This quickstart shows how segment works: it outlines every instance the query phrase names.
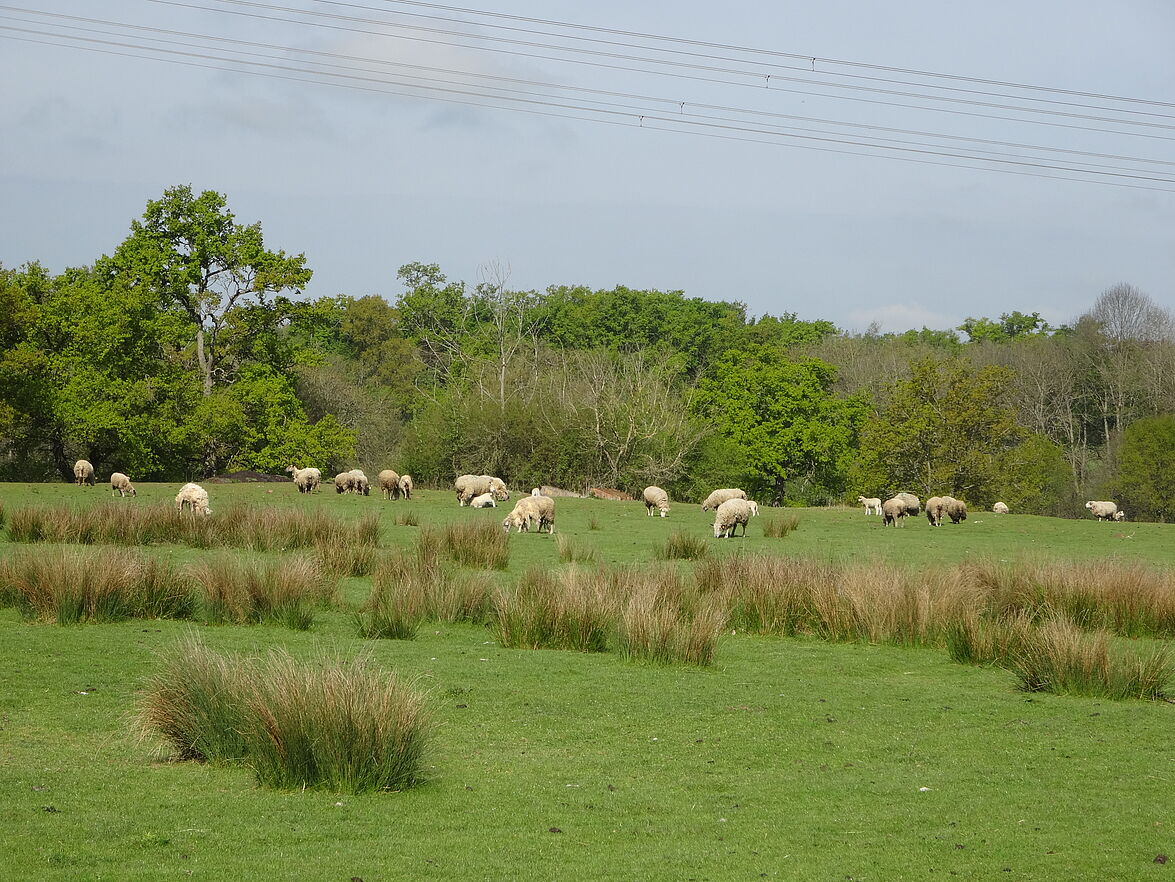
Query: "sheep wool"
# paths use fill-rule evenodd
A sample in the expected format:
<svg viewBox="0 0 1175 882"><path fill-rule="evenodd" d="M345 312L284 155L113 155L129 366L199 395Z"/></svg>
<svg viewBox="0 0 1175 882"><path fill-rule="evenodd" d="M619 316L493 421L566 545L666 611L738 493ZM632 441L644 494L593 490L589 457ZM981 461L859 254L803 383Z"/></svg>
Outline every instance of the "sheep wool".
<svg viewBox="0 0 1175 882"><path fill-rule="evenodd" d="M127 475L120 472L113 472L110 479L112 493L118 493L120 497L130 496L132 497L136 496L136 492Z"/></svg>
<svg viewBox="0 0 1175 882"><path fill-rule="evenodd" d="M95 474L93 465L88 460L80 459L75 464L73 468L74 480L76 486L95 486Z"/></svg>
<svg viewBox="0 0 1175 882"><path fill-rule="evenodd" d="M729 488L714 490L702 503L702 511L708 511L712 509L716 509L723 503L731 499L746 499L747 495L744 490L737 488Z"/></svg>
<svg viewBox="0 0 1175 882"><path fill-rule="evenodd" d="M729 538L735 535L738 525L742 525L745 538L747 524L752 514L751 504L745 499L736 497L723 502L717 507L714 525L714 538Z"/></svg>
<svg viewBox="0 0 1175 882"><path fill-rule="evenodd" d="M654 508L659 512L659 516L663 518L668 516L669 510L669 500L667 492L661 488L656 486L648 486L642 491L642 496L647 512L647 516L653 516Z"/></svg>

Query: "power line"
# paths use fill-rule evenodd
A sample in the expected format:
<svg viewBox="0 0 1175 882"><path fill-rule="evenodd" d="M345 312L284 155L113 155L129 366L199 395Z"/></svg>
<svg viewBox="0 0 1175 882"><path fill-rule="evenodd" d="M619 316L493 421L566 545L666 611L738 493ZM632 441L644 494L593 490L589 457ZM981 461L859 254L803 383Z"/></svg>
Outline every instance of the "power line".
<svg viewBox="0 0 1175 882"><path fill-rule="evenodd" d="M923 161L929 164L959 165L926 160L926 157L941 157L997 165L1001 171L1007 167L1037 171L1057 171L1072 174L1096 176L1070 179L1097 182L1103 178L1120 179L1106 182L1137 186L1130 181L1175 184L1175 180L1154 175L1139 174L1134 170L1100 171L1027 159L978 157L939 149L891 146L850 140L843 137L817 137L784 131L757 128L735 121L713 118L684 120L680 117L649 112L639 113L632 109L619 110L606 107L587 107L565 101L547 100L551 97L521 92L524 97L477 92L467 89L417 85L346 74L329 73L239 58L207 55L192 51L181 51L71 35L0 26L5 29L54 37L180 57L184 59L198 59L262 69L244 71L307 83L352 86L366 90L417 98L421 90L435 99L438 93L449 101L502 108L506 106L537 108L543 113L566 116L565 110L593 114L589 117L571 117L603 121L627 120L630 125L635 121L642 127L652 127L655 122L660 130L683 132L700 132L713 136L724 136L736 140L753 140L780 145L780 141L745 137L751 135L790 139L782 143L787 146L798 146L835 152ZM867 154L842 150L844 145L888 152ZM390 85L416 90L412 92L376 88L375 84ZM135 53L115 52L111 53L155 60L167 60ZM289 77L290 73L308 74L311 78ZM487 104L487 102L509 101L511 105ZM325 75L345 82L319 79ZM962 167L985 168L985 164ZM1040 175L1053 178L1058 175ZM839 145L831 149L827 145ZM207 66L197 63L193 66Z"/></svg>

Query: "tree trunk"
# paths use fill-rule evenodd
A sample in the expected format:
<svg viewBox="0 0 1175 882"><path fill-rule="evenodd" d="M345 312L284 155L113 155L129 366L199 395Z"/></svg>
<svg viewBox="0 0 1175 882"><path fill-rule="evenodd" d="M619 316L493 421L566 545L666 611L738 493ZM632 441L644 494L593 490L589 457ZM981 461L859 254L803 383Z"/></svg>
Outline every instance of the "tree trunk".
<svg viewBox="0 0 1175 882"><path fill-rule="evenodd" d="M205 344L204 329L198 326L196 337L196 348L197 360L203 376L203 394L205 397L210 396L212 389L212 361L211 354L206 354L205 349Z"/></svg>
<svg viewBox="0 0 1175 882"><path fill-rule="evenodd" d="M74 479L73 464L69 462L66 456L63 439L58 431L53 431L50 436L49 442L52 459L55 466L66 482L72 483Z"/></svg>

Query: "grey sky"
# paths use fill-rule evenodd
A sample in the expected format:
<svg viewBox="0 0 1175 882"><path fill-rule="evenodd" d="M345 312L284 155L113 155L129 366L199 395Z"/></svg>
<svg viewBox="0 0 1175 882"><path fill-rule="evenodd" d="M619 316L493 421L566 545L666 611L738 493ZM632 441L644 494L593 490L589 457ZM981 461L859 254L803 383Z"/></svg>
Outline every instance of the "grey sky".
<svg viewBox="0 0 1175 882"><path fill-rule="evenodd" d="M744 300L754 314L792 312L859 330L875 319L888 329L955 326L966 316L1038 310L1055 323L1073 318L1110 284L1129 282L1175 309L1175 183L1128 189L653 130L629 115L604 124L259 77L4 39L0 39L0 193L0 262L9 267L37 258L56 271L112 251L147 202L177 182L225 193L239 220L261 220L270 246L305 252L316 273L308 294L397 295L396 269L408 261L436 262L451 277L474 281L486 261L508 263L515 288L573 284L681 289L691 296ZM1166 0L1128 0L1112 4L1009 0L963 5L937 2L593 3L468 0L476 9L838 59L1175 103L1175 8ZM1175 124L1175 107L1148 107L1151 139L883 106L770 89L595 68L492 52L404 40L235 16L241 4L188 0L196 9L143 0L39 0L37 10L490 75L714 105L1175 162ZM273 5L373 19L398 6L378 0L357 0L350 6L301 0L258 0ZM0 7L0 26L61 32L66 20L33 16ZM1175 166L1145 168L1175 180ZM1114 125L1055 118L1095 128ZM44 37L0 29L0 36ZM998 112L959 104L972 114Z"/></svg>

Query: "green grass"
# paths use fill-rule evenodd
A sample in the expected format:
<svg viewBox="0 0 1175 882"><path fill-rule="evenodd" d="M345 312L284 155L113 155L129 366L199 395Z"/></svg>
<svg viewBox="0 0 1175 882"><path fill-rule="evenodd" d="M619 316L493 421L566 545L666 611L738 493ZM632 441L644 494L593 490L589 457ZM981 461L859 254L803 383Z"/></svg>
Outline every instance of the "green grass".
<svg viewBox="0 0 1175 882"><path fill-rule="evenodd" d="M234 503L311 511L357 525L370 514L380 534L374 565L398 550L444 568L450 608L468 610L457 624L429 611L410 640L364 640L355 633L355 615L371 593L371 577L346 575L339 583L340 609L318 608L310 631L293 631L276 622L196 628L216 654L257 658L279 649L297 663L360 658L418 684L433 698L437 724L418 786L404 792L345 795L324 789L270 791L243 765L180 763L130 730L141 692L190 623L142 619L59 628L25 622L15 608L0 608L0 853L10 878L240 879L263 872L283 879L508 878L647 879L1028 879L1149 879L1166 872L1153 858L1172 853L1170 746L1175 704L1022 691L1016 675L1000 667L953 664L945 627L915 640L876 640L869 629L905 621L937 622L923 602L884 606L874 619L837 594L735 591L746 617L723 633L709 665L631 664L622 653L507 649L487 626L487 598L511 589L524 573L590 572L560 561L558 544L527 534L510 536L506 569L463 569L422 534L451 524L488 523L500 527L500 512L459 509L448 490L417 490L411 505L420 527L396 523L397 506L355 496L298 495L292 485L208 486L215 515ZM670 519L646 518L642 504L558 499L559 532L594 549L598 568L654 566L654 549L678 529L706 542L707 560L668 562L688 587L695 566L712 567L707 584L717 584L726 565L759 553L808 559L804 566L924 571L962 562L1024 570L1048 562L1169 568L1175 561L1175 526L983 515L936 530L919 521L888 532L855 509L802 511L802 527L782 541L758 535L714 541L711 514L681 504ZM1124 577L1119 601L1106 607L1040 578L1005 581L990 596L1009 599L1007 615L1020 614L1024 598L1067 597L1064 615L1138 634L1155 630L1136 602L1154 580ZM28 505L108 508L169 501L177 487L137 483L139 498L123 500L66 485L0 485L0 500L9 514ZM182 568L231 552L160 544L142 553ZM812 596L826 596L828 620L847 622L844 641L813 628ZM1113 637L1110 647L1147 654L1171 646L1170 637ZM697 598L686 593L678 605L696 611ZM14 551L2 534L0 559ZM54 545L23 546L47 555Z"/></svg>

